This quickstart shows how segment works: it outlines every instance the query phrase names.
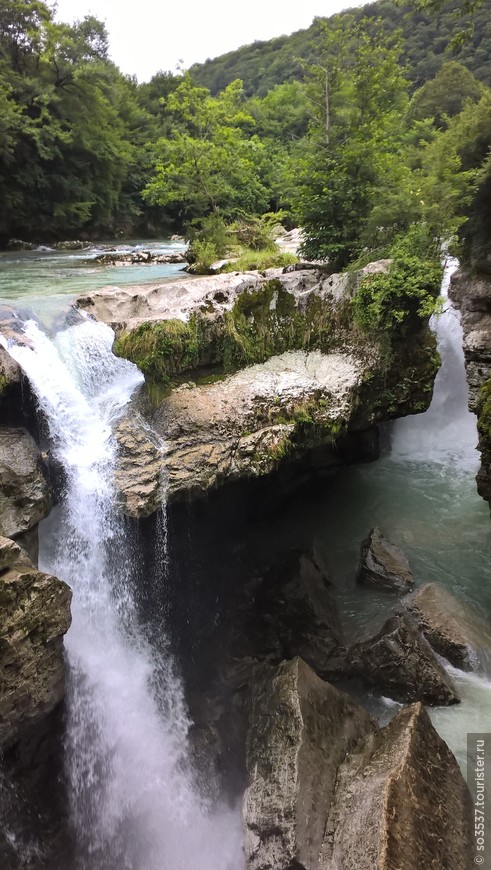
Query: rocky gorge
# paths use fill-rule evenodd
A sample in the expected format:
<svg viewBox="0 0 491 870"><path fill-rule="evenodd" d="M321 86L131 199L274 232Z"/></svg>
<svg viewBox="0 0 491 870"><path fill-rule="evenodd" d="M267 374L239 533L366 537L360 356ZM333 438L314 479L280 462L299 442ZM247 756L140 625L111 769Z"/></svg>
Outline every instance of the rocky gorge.
<svg viewBox="0 0 491 870"><path fill-rule="evenodd" d="M389 348L384 338L362 332L353 321L349 302L362 275L326 275L323 271L302 269L184 279L166 284L96 291L79 296L69 329L84 329L88 316L115 330L117 355L138 364L147 382L110 420L115 434L112 466L122 538L141 548L132 577L140 620L159 647L165 625L183 674L187 702L193 722L190 747L194 763L234 795L246 789L242 808L246 867L264 870L295 868L393 868L403 855L404 867L466 868L472 866L470 796L456 762L420 704L453 705L460 701L459 691L436 653L467 670L489 643L486 633L464 628L455 599L432 584L408 595L414 583L408 559L376 528L361 540L358 580L366 595L383 596L378 629L361 638L346 633L332 580L312 551L287 552L281 559L269 555L258 574L237 551L237 532L230 531L230 551L211 536L212 523L222 532L237 504L266 518L281 501L306 488L328 485L336 470L348 463L376 459L380 449L378 424L428 408L438 361L434 336L423 323ZM18 545L27 546L35 559L37 525L66 495L71 466L60 472L56 440L46 436L45 423L33 421L31 388L8 353L2 348L2 425L1 531L10 541L2 542L2 588L16 590L2 634L2 647L19 656L0 660L12 680L2 682L2 704L9 704L7 749L22 745L23 719L48 718L62 700L61 639L69 624L69 592L65 584L29 566ZM351 681L358 681L405 705L385 727L379 726L350 692ZM155 603L155 584L167 586L166 617ZM56 858L56 841L46 866L70 867L74 858ZM7 842L2 846L8 867L35 866L19 862ZM167 544L163 555L154 547L163 525ZM209 564L192 589L186 585L205 561ZM16 692L31 696L33 710L16 700ZM429 812L444 781L445 801ZM389 268L383 261L366 268L369 275ZM15 342L6 326L3 331L10 348ZM33 617L28 629L18 613ZM33 680L27 690L18 675Z"/></svg>

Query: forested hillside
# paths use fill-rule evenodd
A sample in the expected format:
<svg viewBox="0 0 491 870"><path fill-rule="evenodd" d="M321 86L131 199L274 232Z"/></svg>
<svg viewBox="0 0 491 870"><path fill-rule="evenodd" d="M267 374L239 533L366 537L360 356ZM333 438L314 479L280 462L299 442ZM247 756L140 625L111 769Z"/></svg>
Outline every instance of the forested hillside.
<svg viewBox="0 0 491 870"><path fill-rule="evenodd" d="M241 268L254 268L278 262L271 240L274 225L303 226L307 235L303 253L340 269L357 259L422 248L424 240L434 253L441 241L459 236L462 255L487 269L491 231L491 90L486 86L491 0L485 0L476 13L473 39L461 41L457 51L465 66L443 50L466 24L446 11L432 17L384 2L358 10L316 22L312 30L245 49L186 73L159 72L146 85L122 74L109 59L108 37L103 24L91 15L71 26L55 22L50 6L38 0L3 0L0 9L0 243L15 237L43 243L68 238L163 235L182 230L190 237L196 270L206 271L213 261L231 252ZM196 80L221 66L232 80L218 91L216 78L210 89ZM295 54L305 56L296 66Z"/></svg>
<svg viewBox="0 0 491 870"><path fill-rule="evenodd" d="M472 18L458 14L462 4L455 0L443 3L438 12L420 12L410 5L401 5L390 0L382 0L332 16L329 20L331 29L339 28L344 32L349 31L364 18L371 22L380 17L387 33L401 32L403 44L401 58L413 87L417 87L434 76L444 61L456 60L468 67L480 80L491 86L491 0L485 0L475 11ZM310 28L263 42L259 41L201 64L194 65L191 70L194 79L215 94L236 78L243 80L246 95L264 96L273 86L289 81L302 80L306 64L318 61L322 51L325 18L315 19ZM460 31L465 31L467 38L452 46L455 36Z"/></svg>

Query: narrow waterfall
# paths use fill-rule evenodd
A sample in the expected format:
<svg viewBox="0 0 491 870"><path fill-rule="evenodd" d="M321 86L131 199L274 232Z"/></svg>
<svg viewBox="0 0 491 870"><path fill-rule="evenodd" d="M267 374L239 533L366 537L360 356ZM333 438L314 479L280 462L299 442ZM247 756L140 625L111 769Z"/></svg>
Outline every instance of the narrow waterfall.
<svg viewBox="0 0 491 870"><path fill-rule="evenodd" d="M462 472L476 472L479 464L479 457L476 449L477 441L476 422L468 407L468 391L464 366L463 337L459 314L448 299L448 290L452 274L458 268L458 260L448 257L445 268L441 291L443 306L442 312L432 319L432 326L436 334L442 363L436 378L431 406L425 414L401 419L394 424L392 444L392 457L397 459L456 466Z"/></svg>
<svg viewBox="0 0 491 870"><path fill-rule="evenodd" d="M181 686L171 658L156 654L139 623L130 584L132 555L116 505L113 477L117 449L111 428L144 378L135 366L112 355L113 332L106 326L88 320L58 333L53 342L31 321L24 326L29 345L8 348L29 379L48 424L53 457L62 467L66 482L62 500L45 523L39 566L66 581L73 589L73 624L65 640L69 671L66 755L71 817L77 845L77 867L88 870L234 870L241 866L241 827L238 812L210 806L199 791L191 765L187 738L189 725ZM164 513L160 527L166 535Z"/></svg>

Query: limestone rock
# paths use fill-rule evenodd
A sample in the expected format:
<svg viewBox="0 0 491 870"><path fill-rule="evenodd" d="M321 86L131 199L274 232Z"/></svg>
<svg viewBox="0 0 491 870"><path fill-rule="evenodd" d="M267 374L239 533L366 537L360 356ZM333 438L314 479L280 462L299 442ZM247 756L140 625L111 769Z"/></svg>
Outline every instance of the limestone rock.
<svg viewBox="0 0 491 870"><path fill-rule="evenodd" d="M247 748L248 785L243 802L244 846L247 870L288 870L292 868L312 870L317 867L338 768L348 753L354 750L359 740L375 730L369 715L345 694L319 679L303 661L297 658L273 669L265 667L259 669L254 680Z"/></svg>
<svg viewBox="0 0 491 870"><path fill-rule="evenodd" d="M21 376L21 371L19 366L13 358L9 354L6 349L0 346L0 398L7 389L20 384Z"/></svg>
<svg viewBox="0 0 491 870"><path fill-rule="evenodd" d="M385 539L379 528L374 528L370 532L367 540L363 542L361 552L361 561L357 578L359 583L368 585L380 590L404 595L411 591L414 584L413 576L410 569L408 560L400 549Z"/></svg>
<svg viewBox="0 0 491 870"><path fill-rule="evenodd" d="M467 380L469 387L469 408L478 414L479 446L481 454L481 467L477 475L478 491L485 500L491 501L491 406L490 402L491 392L491 277L484 275L471 275L460 269L452 276L449 290L449 294L455 305L460 309L462 326L464 333L464 350Z"/></svg>
<svg viewBox="0 0 491 870"><path fill-rule="evenodd" d="M453 683L436 657L429 644L419 632L411 619L404 615L397 615L388 619L376 636L353 646L349 651L349 659L354 672L385 694L398 701L407 702L419 701L431 705L447 705L459 702L459 698Z"/></svg>
<svg viewBox="0 0 491 870"><path fill-rule="evenodd" d="M400 711L387 727L365 740L361 750L349 757L339 770L335 797L327 827L324 846L318 870L400 870L469 870L473 867L472 852L473 817L471 797L455 758L444 741L439 736L421 704L415 704Z"/></svg>
<svg viewBox="0 0 491 870"><path fill-rule="evenodd" d="M38 571L14 542L1 536L0 546L0 748L7 748L17 741L24 730L47 716L62 699L64 691L64 669L62 645L63 636L69 628L71 592L68 586L54 577Z"/></svg>
<svg viewBox="0 0 491 870"><path fill-rule="evenodd" d="M168 476L168 499L175 499L204 493L225 480L230 481L243 477L258 477L271 472L286 455L302 448L306 431L316 436L319 443L329 440L331 433L341 431L348 421L361 375L361 368L356 358L349 355L290 352L238 372L217 383L205 385L193 385L175 390L162 401L153 421L154 428L166 446L165 464Z"/></svg>
<svg viewBox="0 0 491 870"><path fill-rule="evenodd" d="M122 419L116 427L115 434L119 449L119 463L115 472L115 483L121 497L123 510L127 515L135 517L145 516L156 510L163 500L163 483L164 455L156 440L155 433L151 432L143 419L137 413L131 413Z"/></svg>
<svg viewBox="0 0 491 870"><path fill-rule="evenodd" d="M371 430L379 421L427 408L435 371L434 338L429 339L423 329L417 340L399 341L393 355L393 372L387 373L378 337L354 329L348 306L357 281L368 273L388 270L388 260L366 266L355 278L346 274L327 275L316 268L286 273L279 269L174 280L167 283L123 288L107 287L80 297L75 304L116 329L115 352L140 366L148 383L151 409L145 411L160 440L166 444L167 491L168 499L194 498L227 481L267 475L282 466L321 451L325 468L343 461L333 448L341 434ZM142 496L140 513L151 513L155 506L152 486L148 500ZM401 355L402 379L395 361Z"/></svg>
<svg viewBox="0 0 491 870"><path fill-rule="evenodd" d="M436 652L448 660L453 666L470 672L480 650L491 650L491 635L484 626L480 627L478 616L469 613L464 603L455 598L449 590L437 583L431 583L423 586L405 601L405 605L414 617L427 640Z"/></svg>
<svg viewBox="0 0 491 870"><path fill-rule="evenodd" d="M52 493L42 470L39 451L32 437L25 430L18 428L0 427L0 534L15 538L29 531L48 515L52 502Z"/></svg>
<svg viewBox="0 0 491 870"><path fill-rule="evenodd" d="M105 252L96 256L93 261L94 262L104 266L128 266L141 265L164 264L178 264L187 262L185 254L181 253L162 254L148 250L139 250L135 251L125 251Z"/></svg>

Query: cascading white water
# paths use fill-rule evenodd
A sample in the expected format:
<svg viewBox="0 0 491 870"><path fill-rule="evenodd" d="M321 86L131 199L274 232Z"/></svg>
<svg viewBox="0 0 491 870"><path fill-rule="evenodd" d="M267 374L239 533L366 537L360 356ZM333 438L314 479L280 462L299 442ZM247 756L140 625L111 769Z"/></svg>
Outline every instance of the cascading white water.
<svg viewBox="0 0 491 870"><path fill-rule="evenodd" d="M475 417L467 410L468 389L466 380L462 344L462 330L459 314L448 299L448 290L452 274L458 268L458 261L452 257L446 261L441 291L444 302L443 311L432 319L432 327L436 333L442 364L436 377L432 402L426 414L402 418L394 424L392 444L392 457L398 459L446 465L451 464L466 472L478 470L479 458L476 448L477 438Z"/></svg>
<svg viewBox="0 0 491 870"><path fill-rule="evenodd" d="M73 589L73 624L65 640L69 666L67 745L66 749L72 820L77 837L78 866L88 870L235 870L242 865L240 814L225 808L210 807L199 793L190 764L187 737L189 727L182 690L171 658L158 657L139 625L130 585L130 554L116 507L112 477L117 453L111 427L143 379L135 365L115 357L111 351L114 335L108 327L88 320L60 332L53 342L31 321L24 326L30 345L9 347L9 352L25 370L47 420L55 459L62 464L67 479L63 500L46 522L39 566L65 580Z"/></svg>
<svg viewBox="0 0 491 870"><path fill-rule="evenodd" d="M391 459L397 463L413 463L414 477L424 490L426 474L429 481L439 466L441 476L447 478L449 490L454 490L456 500L470 485L473 498L477 500L473 478L479 466L479 454L476 448L477 442L476 417L468 410L468 389L465 372L462 329L459 315L447 298L451 276L458 266L458 261L450 257L446 264L441 293L445 300L443 312L433 321L442 363L436 379L431 406L425 414L398 420L394 425ZM491 719L491 664L488 653L484 653L476 664L477 672L467 673L448 666L448 670L457 687L462 703L449 709L437 708L430 711L432 721L454 751L465 773L466 766L466 734L483 729ZM477 595L474 605L482 620L481 629L486 630L486 622L489 618L484 597ZM483 536L489 537L489 527L485 526L480 532L481 540L476 542L477 546L484 546ZM430 532L434 537L436 555L438 531L435 525ZM444 521L444 505L440 505L441 516L440 523ZM460 577L450 578L459 585ZM450 543L451 528L447 536Z"/></svg>

